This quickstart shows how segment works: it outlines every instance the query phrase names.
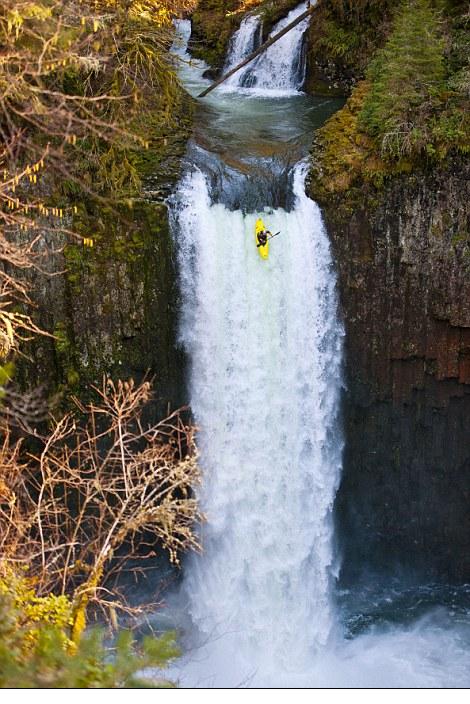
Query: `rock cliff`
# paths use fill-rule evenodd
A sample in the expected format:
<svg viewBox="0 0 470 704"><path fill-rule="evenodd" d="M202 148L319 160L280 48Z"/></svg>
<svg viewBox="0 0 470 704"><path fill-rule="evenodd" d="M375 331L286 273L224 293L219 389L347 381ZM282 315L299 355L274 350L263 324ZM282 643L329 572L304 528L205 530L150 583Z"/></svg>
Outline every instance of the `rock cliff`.
<svg viewBox="0 0 470 704"><path fill-rule="evenodd" d="M310 80L315 80L322 66L321 51L325 47L329 63L322 74L339 85L356 85L347 103L317 134L313 150L310 193L323 209L337 264L342 310L346 331L345 451L343 480L337 499L338 533L343 552L343 577L346 582L369 568L396 574L399 565L419 574L420 579L466 581L470 578L470 262L468 133L465 122L469 100L462 77L467 75L468 56L463 49L469 41L464 2L448 1L445 21L428 0L402 4L395 12L386 0L373 6L363 2L359 23L345 22L344 3L323 3L318 26L311 29L308 48ZM401 149L393 153L387 140L393 132ZM372 127L373 109L388 104ZM398 98L389 102L395 85L399 85ZM401 70L408 76L396 84L396 74ZM399 96L409 96L398 108Z"/></svg>
<svg viewBox="0 0 470 704"><path fill-rule="evenodd" d="M468 224L470 194L468 165L456 158L442 168L393 178L374 199L364 195L363 204L344 209L339 196L328 198L311 183L312 196L320 199L337 262L342 309L346 330L346 384L344 417L346 445L343 480L337 501L337 514L344 554L343 575L347 580L366 567L395 570L398 564L427 574L430 579L468 580L470 573L470 243Z"/></svg>
<svg viewBox="0 0 470 704"><path fill-rule="evenodd" d="M169 403L174 407L186 402L184 387L184 359L176 340L178 293L173 246L165 200L178 180L192 121L192 107L189 97L181 92L177 119L179 127L172 130L164 140L158 139L159 147L148 151L139 166L144 188L129 208L122 204L117 211L110 207L89 206L86 215L69 224L72 229L86 232L89 224L94 242L93 248L84 247L81 242L63 238L63 249L47 261L49 271L62 272L53 276L34 275L36 318L42 328L54 334L55 339L37 338L27 351L32 363L21 364L19 375L27 383L36 384L39 380L52 392L63 390L84 397L89 384L100 385L103 374L108 373L115 377L140 379L147 375L155 380L156 401L154 411L157 417L165 412Z"/></svg>

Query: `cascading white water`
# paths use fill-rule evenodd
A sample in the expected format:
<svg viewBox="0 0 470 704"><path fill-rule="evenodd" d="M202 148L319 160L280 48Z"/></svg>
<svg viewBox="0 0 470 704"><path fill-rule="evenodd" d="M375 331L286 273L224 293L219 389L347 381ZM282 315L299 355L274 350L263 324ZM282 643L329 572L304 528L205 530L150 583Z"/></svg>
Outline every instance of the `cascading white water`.
<svg viewBox="0 0 470 704"><path fill-rule="evenodd" d="M279 209L269 215L270 227L282 231L268 262L260 260L254 244L255 216L230 211L220 204L211 204L205 177L198 169L186 177L180 187L175 208L184 311L182 338L191 358L191 404L200 429L199 442L205 483L200 499L209 520L203 534L204 556L190 561L186 583L192 620L204 638L217 638L215 650L226 655L221 677L235 684L255 668L270 682L275 672L304 669L317 649L326 642L332 625L329 582L333 562L331 512L341 468L341 435L337 426L338 400L341 381L341 327L338 323L334 276L328 241L317 206L304 193L304 167L298 166L294 178L295 208L289 213Z"/></svg>
<svg viewBox="0 0 470 704"><path fill-rule="evenodd" d="M262 22L260 17L256 15L249 15L242 20L240 27L234 34L231 39L224 68L224 73L226 73L236 66L251 53L255 50L261 39ZM236 73L226 81L225 86L240 86L240 74Z"/></svg>
<svg viewBox="0 0 470 704"><path fill-rule="evenodd" d="M202 534L204 554L187 560L182 592L174 596L168 616L184 632L184 657L167 675L188 686L305 686L332 687L469 686L470 629L466 618L443 608L405 625L378 624L349 640L336 630L329 583L335 571L331 511L340 472L342 439L338 423L342 329L336 314L335 279L326 235L317 206L304 193L304 166L296 166L293 185L294 203L290 212L278 208L263 215L270 228L283 234L273 241L269 261L260 260L254 244L255 215L229 209L220 201L235 202L226 196L233 187L239 200L249 202L252 189L260 180L252 154L259 140L262 154L275 135L280 145L298 141L297 118L306 95L287 100L245 100L238 95L214 91L209 99L211 120L202 141L205 149L192 145L190 155L194 164L183 178L171 206L183 302L180 334L191 360L191 405L201 430L198 437L204 478L200 498L208 520ZM189 60L183 41L176 51L182 58L181 73L189 90L196 96L204 85L204 65ZM221 143L225 145L231 166L233 153L250 158L236 163L240 172L220 168ZM185 39L189 37L189 22L179 24ZM275 191L266 187L266 198L276 199ZM214 140L214 153L204 151ZM266 122L277 121L271 133ZM242 92L256 95L259 89Z"/></svg>
<svg viewBox="0 0 470 704"><path fill-rule="evenodd" d="M256 59L250 65L233 76L231 85L236 85L248 88L257 95L283 95L295 93L301 88L304 80L303 43L304 35L309 25L310 17L306 19L271 46ZM283 29L307 9L307 3L303 2L275 25L270 35L272 37ZM241 25L239 32L245 39L239 38L240 44L248 40L249 34L252 30L252 25Z"/></svg>
<svg viewBox="0 0 470 704"><path fill-rule="evenodd" d="M293 174L294 205L290 212L277 208L267 216L271 230L282 233L272 246L269 261L261 261L254 243L255 214L246 215L213 201L206 174L195 167L183 178L172 204L183 303L181 337L191 360L191 404L200 432L198 441L205 480L199 497L208 520L203 533L204 554L187 562L184 590L187 595L192 623L199 633L198 643L205 642L208 672L217 671L220 684L238 684L256 670L255 683L281 683L284 673L308 670L315 653L328 641L333 621L330 600L330 580L334 570L332 508L340 474L342 442L337 420L341 382L342 327L338 321L334 274L328 241L318 207L304 193L306 166L299 164ZM282 43L266 64L262 63L255 82L272 81L267 72L276 73L276 91L294 89L294 70L306 25ZM260 20L249 16L233 39L228 63L237 62L254 43ZM305 9L304 3L273 30L278 30ZM197 665L197 677L202 678L204 669Z"/></svg>

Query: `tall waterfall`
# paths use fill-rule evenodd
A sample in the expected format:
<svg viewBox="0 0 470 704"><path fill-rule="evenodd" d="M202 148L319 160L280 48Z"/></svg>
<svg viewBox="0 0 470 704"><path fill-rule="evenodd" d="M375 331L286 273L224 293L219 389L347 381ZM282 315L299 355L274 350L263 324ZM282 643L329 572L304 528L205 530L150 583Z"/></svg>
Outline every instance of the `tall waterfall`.
<svg viewBox="0 0 470 704"><path fill-rule="evenodd" d="M227 82L231 87L236 86L253 89L259 95L284 95L297 92L303 85L305 78L305 59L303 49L303 41L304 35L311 19L307 18L296 27L271 46L249 65L236 74ZM253 40L258 30L259 20L254 16L249 18L243 23L234 37L230 59L230 66L234 66L244 58L249 52L246 48L253 45ZM306 10L307 3L303 2L279 22L275 26L269 36L272 37L283 29ZM235 54L235 48L240 50Z"/></svg>
<svg viewBox="0 0 470 704"><path fill-rule="evenodd" d="M191 402L198 427L204 485L200 498L208 519L203 536L204 556L193 559L187 567L186 585L192 620L204 639L217 639L214 650L225 653L224 677L232 675L234 683L255 668L267 676L278 669L303 669L318 648L326 643L332 623L328 582L333 563L331 512L341 466L341 436L337 426L338 400L341 377L341 327L338 322L335 283L328 241L317 206L304 193L304 166L298 166L294 178L295 207L291 213L279 209L269 215L270 227L282 232L268 262L261 261L254 246L255 214L246 215L211 202L205 175L197 169L181 182L175 207L184 309L181 335L191 358ZM234 664L234 653L240 653L239 663Z"/></svg>

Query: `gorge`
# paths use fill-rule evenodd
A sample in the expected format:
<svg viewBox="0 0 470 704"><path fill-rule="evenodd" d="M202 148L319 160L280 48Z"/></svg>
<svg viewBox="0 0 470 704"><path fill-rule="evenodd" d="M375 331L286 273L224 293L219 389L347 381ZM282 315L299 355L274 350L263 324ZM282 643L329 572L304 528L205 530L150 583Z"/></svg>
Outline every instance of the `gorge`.
<svg viewBox="0 0 470 704"><path fill-rule="evenodd" d="M458 473L459 497L452 495L448 516L423 485L434 473L432 455L418 451L434 437L437 447L446 446L440 429L441 413L428 421L420 390L427 396L433 384L424 365L419 380L392 356L393 373L385 372L378 349L392 346L380 325L389 326L395 345L406 347L407 340L396 336L388 311L387 294L401 298L401 279L392 284L396 264L391 260L393 243L417 236L424 210L432 222L436 217L420 195L421 211L412 205L416 196L406 188L411 205L396 220L403 234L393 234L390 214L368 223L363 208L346 215L322 198L336 262L334 266L318 206L304 194L305 158L309 143L300 136L314 111L335 110L339 101L303 97L302 43L307 23L297 37L287 37L264 58L228 81L196 115L196 134L187 154L188 167L172 203L183 300L181 338L189 357L191 406L201 428L200 445L205 476L201 500L209 520L202 533L204 555L187 560L181 591L171 599L187 654L176 674L184 686L449 686L467 681L468 637L466 587L445 587L467 574L461 559L469 535L461 521L467 517L463 472ZM259 212L288 237L279 239L267 272L254 255L249 236ZM233 65L252 49L261 33L257 19L249 15L232 39L225 67ZM455 438L460 444L450 456L467 461L464 405L445 421L456 424ZM183 80L193 94L203 85L204 66L183 66ZM336 300L335 267L337 271L345 328L345 377L342 371L342 322ZM345 379L343 421L339 422L339 392ZM465 401L465 363L459 371L463 390L456 395ZM342 481L332 515L345 443ZM407 359L420 358L411 338ZM465 539L461 547L451 538L450 528ZM420 329L414 320L405 331L410 337ZM397 310L413 311L410 297ZM422 511L430 517L429 529L423 530ZM315 196L315 170L308 186ZM452 406L452 391L440 402ZM443 523L447 523L446 538L439 543ZM391 193L387 204L393 213L394 197ZM409 438L407 428L422 428ZM447 656L438 655L446 642Z"/></svg>
<svg viewBox="0 0 470 704"><path fill-rule="evenodd" d="M82 0L5 0L0 9L0 105L0 516L0 686L5 687L295 687L470 687L470 239L469 235L470 35L467 0Z"/></svg>

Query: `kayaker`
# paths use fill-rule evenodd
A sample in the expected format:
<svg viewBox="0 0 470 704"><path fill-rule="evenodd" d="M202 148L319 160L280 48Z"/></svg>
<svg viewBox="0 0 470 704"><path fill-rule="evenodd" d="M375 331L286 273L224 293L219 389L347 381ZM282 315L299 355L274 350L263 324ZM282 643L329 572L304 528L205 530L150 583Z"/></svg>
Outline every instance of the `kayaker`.
<svg viewBox="0 0 470 704"><path fill-rule="evenodd" d="M268 237L270 237L272 233L268 230L264 230L259 232L258 232L257 236L258 242L258 247L265 246L267 243Z"/></svg>

